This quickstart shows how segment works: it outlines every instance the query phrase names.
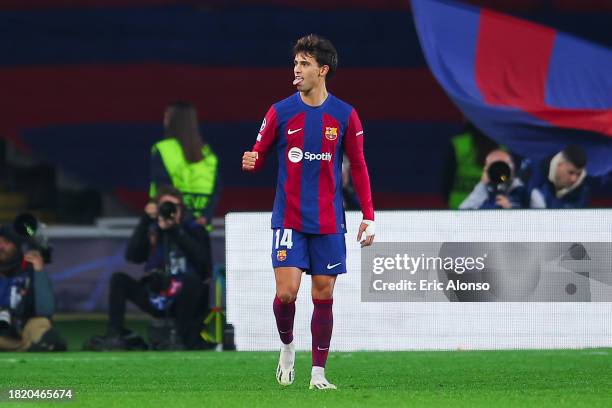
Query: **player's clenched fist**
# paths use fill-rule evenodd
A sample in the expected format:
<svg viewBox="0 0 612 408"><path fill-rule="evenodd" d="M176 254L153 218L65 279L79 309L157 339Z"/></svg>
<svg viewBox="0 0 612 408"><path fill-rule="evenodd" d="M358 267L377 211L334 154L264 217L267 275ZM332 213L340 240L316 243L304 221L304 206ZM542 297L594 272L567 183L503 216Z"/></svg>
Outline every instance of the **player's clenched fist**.
<svg viewBox="0 0 612 408"><path fill-rule="evenodd" d="M361 247L369 246L373 244L375 233L375 225L374 221L368 220L363 220L360 225L358 233L357 240L361 245ZM362 237L365 232L365 239L362 241Z"/></svg>
<svg viewBox="0 0 612 408"><path fill-rule="evenodd" d="M250 171L254 170L256 161L258 157L258 152L244 152L242 160L242 169L245 171Z"/></svg>

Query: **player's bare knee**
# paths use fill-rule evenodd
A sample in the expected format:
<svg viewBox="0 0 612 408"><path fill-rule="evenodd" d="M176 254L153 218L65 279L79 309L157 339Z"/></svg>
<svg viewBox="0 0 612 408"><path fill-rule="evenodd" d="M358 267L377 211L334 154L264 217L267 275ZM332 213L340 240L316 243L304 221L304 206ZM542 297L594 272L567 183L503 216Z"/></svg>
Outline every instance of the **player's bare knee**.
<svg viewBox="0 0 612 408"><path fill-rule="evenodd" d="M283 304L284 303L291 303L295 301L297 296L297 291L287 290L282 290L277 292L277 296Z"/></svg>
<svg viewBox="0 0 612 408"><path fill-rule="evenodd" d="M333 295L335 279L330 279L326 277L322 277L313 277L312 284L312 289L311 291L313 299L318 299L323 300L332 299Z"/></svg>
<svg viewBox="0 0 612 408"><path fill-rule="evenodd" d="M313 299L325 300L330 299L333 297L333 286L328 286L330 287L324 287L316 288L318 287L313 287L312 291L312 295Z"/></svg>

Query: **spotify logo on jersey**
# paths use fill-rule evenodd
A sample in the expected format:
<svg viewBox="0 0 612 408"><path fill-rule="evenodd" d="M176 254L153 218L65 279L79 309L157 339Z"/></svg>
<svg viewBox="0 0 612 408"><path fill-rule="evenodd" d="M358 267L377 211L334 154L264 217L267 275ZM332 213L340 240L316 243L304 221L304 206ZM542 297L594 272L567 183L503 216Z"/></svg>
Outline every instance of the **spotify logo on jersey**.
<svg viewBox="0 0 612 408"><path fill-rule="evenodd" d="M324 153L319 153L303 152L299 147L292 147L288 152L288 156L289 160L293 163L299 163L303 159L310 162L315 161L327 161L331 162L333 154L328 152Z"/></svg>
<svg viewBox="0 0 612 408"><path fill-rule="evenodd" d="M303 158L303 153L301 149L297 147L294 147L289 150L288 155L289 160L293 163L297 163L301 161Z"/></svg>

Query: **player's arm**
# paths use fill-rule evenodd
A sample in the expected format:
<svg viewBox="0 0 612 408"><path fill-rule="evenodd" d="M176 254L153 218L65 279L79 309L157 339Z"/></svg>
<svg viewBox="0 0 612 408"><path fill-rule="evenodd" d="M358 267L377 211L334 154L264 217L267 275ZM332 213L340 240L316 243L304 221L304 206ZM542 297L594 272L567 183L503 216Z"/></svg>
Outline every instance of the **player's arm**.
<svg viewBox="0 0 612 408"><path fill-rule="evenodd" d="M273 105L268 111L262 123L256 142L251 151L244 152L242 160L242 167L243 171L256 171L262 168L267 153L275 143L277 138L277 114Z"/></svg>
<svg viewBox="0 0 612 408"><path fill-rule="evenodd" d="M364 134L362 125L356 111L354 108L350 115L348 124L344 139L344 150L348 157L350 162L350 170L353 183L359 201L363 216L363 220L359 228L357 239L363 247L371 245L374 239L374 212L368 171L363 151L364 139ZM365 232L365 240L362 242L362 236Z"/></svg>

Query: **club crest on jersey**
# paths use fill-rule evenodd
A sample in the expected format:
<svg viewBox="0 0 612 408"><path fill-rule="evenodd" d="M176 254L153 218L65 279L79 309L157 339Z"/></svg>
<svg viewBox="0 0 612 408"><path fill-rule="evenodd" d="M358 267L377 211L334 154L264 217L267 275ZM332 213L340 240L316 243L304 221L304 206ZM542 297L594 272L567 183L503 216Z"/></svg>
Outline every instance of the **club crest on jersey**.
<svg viewBox="0 0 612 408"><path fill-rule="evenodd" d="M286 250L277 250L277 260L281 262L285 261L287 257L287 253Z"/></svg>
<svg viewBox="0 0 612 408"><path fill-rule="evenodd" d="M338 128L334 127L326 127L325 130L325 136L328 140L333 141L337 139L338 135Z"/></svg>

